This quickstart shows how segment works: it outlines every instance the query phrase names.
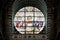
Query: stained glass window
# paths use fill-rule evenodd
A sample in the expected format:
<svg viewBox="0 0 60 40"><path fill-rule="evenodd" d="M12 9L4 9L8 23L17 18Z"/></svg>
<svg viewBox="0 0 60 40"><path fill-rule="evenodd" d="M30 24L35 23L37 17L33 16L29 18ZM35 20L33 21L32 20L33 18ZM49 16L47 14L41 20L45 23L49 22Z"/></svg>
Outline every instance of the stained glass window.
<svg viewBox="0 0 60 40"><path fill-rule="evenodd" d="M14 24L15 28L19 33L24 34L39 34L43 29L45 25L45 18L42 12L38 9L34 7L28 6L29 7L25 7L19 10L18 11L15 16L14 19Z"/></svg>

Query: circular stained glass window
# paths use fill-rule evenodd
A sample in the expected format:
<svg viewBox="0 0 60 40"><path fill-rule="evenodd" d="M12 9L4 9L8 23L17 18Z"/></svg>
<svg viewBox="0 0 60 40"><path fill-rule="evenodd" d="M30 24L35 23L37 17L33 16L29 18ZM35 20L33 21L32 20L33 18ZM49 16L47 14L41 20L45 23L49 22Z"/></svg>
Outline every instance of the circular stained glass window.
<svg viewBox="0 0 60 40"><path fill-rule="evenodd" d="M45 18L42 12L38 9L34 7L28 6L30 7L25 7L19 10L18 11L15 16L14 19L14 25L17 31L22 34L39 34L43 29L45 25Z"/></svg>

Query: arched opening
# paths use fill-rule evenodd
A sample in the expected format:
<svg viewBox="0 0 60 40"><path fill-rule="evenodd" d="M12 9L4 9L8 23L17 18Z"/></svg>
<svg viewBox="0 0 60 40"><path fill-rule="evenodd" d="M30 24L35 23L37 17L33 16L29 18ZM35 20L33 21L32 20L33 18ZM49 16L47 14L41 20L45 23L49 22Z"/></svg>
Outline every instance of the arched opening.
<svg viewBox="0 0 60 40"><path fill-rule="evenodd" d="M16 0L14 2L12 6L12 29L11 30L12 30L12 34L16 35L15 34L28 34L28 35L25 35L27 37L27 36L31 36L31 34L33 34L32 36L34 36L35 35L35 37L37 36L35 34L39 34L37 35L38 36L39 35L39 36L44 36L46 38L42 39L43 40L47 39L47 6L46 6L46 3L44 2L44 0L38 0L37 2L36 0L24 0L24 1L21 1L19 0L18 1ZM22 22L25 23L23 24L24 25L23 28L22 27L19 27L18 28L16 27L18 24L16 25L16 23L13 22L15 20L16 21L15 17L16 18L17 15L18 14L19 16L21 15L22 16L22 15L25 15L25 16L23 16L23 19L22 20L25 19L25 20ZM42 25L43 27L42 28L39 27L38 29L37 28L35 29L35 27L34 27L34 20L35 20L35 23L37 19L35 20L35 17L37 17L36 15L40 15L39 18L40 18L40 16L43 18L39 19L43 25ZM27 21L29 20L26 20L28 15L30 18L32 18L33 21L32 22L30 22L30 24ZM36 11L33 10L38 10L40 12L40 14L39 13L36 13ZM33 25L33 27L28 27L29 25L31 26L31 25ZM17 12L21 12L22 11L22 13L21 14ZM40 40L41 38L37 38L37 40L39 39ZM27 11L30 10L31 12ZM26 38L26 39L29 39L29 38ZM31 40L35 38L32 38ZM40 22L38 21L37 23ZM35 13L37 14L35 15ZM18 17L19 19L20 17ZM28 24L27 26L26 24ZM23 28L25 28L24 30ZM31 8L31 9L28 9ZM37 31L34 31L37 30ZM23 9L25 9L23 10ZM45 21L43 22L43 21ZM35 26L37 26L35 25ZM24 26L26 26L24 27ZM14 33L16 33L14 34ZM23 35L23 36L25 36ZM32 10L32 11L31 10ZM33 12L33 13L32 12ZM35 13L34 12L35 12ZM34 14L33 13L34 13ZM20 14L20 15L19 15ZM43 16L43 17L42 16ZM20 20L21 21L21 20ZM27 22L27 23L26 22ZM25 24L25 25L24 24ZM41 26L41 25L40 25ZM15 27L14 27L15 26ZM39 30L38 29L39 29ZM30 35L29 35L30 34ZM20 35L21 36L21 35ZM36 38L35 39L36 39ZM23 39L22 40L23 40Z"/></svg>

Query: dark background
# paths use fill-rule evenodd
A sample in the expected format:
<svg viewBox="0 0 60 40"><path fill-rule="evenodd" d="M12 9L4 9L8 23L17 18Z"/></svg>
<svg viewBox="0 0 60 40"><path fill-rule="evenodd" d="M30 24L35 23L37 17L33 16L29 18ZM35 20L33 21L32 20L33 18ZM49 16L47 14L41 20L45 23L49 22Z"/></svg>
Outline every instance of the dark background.
<svg viewBox="0 0 60 40"><path fill-rule="evenodd" d="M52 25L54 26L50 25L51 26L50 31L51 35L52 33L53 35L54 36L50 35L52 37L51 40L60 40L60 35L59 37L60 33L60 0L45 0L45 1L47 5L48 11L47 9L48 13L48 16L52 18L48 18L50 19L54 22L50 22L50 24L54 24ZM11 0L0 0L0 40L5 40L5 37L6 31L4 31L5 29L5 22L4 24L5 20L5 14L4 10L7 9L5 7L10 4L7 3Z"/></svg>

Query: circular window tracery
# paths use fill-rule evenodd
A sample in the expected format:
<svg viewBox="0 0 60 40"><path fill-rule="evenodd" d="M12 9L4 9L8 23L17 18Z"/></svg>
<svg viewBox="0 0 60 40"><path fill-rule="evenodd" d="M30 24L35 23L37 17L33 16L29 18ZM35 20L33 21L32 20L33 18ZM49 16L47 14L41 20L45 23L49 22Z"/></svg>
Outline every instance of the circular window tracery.
<svg viewBox="0 0 60 40"><path fill-rule="evenodd" d="M28 6L30 7L25 7L19 10L16 14L14 18L14 25L17 31L22 34L39 34L43 29L45 25L45 19L43 13L38 9L34 7Z"/></svg>

